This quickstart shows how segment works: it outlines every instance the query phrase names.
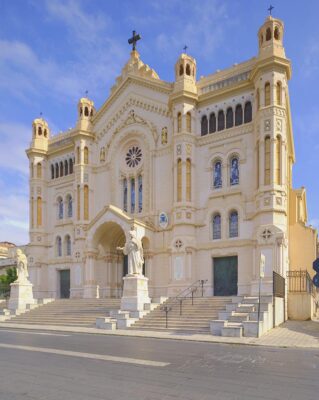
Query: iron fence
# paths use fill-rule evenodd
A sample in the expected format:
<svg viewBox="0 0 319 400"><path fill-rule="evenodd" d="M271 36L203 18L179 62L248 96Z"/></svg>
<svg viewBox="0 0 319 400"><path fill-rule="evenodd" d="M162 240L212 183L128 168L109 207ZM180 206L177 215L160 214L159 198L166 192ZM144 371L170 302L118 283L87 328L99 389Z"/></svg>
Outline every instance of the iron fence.
<svg viewBox="0 0 319 400"><path fill-rule="evenodd" d="M291 292L308 293L312 295L314 297L316 297L317 293L316 287L314 285L311 278L309 273L305 270L297 270L293 271L289 271L287 272L288 284L288 291Z"/></svg>

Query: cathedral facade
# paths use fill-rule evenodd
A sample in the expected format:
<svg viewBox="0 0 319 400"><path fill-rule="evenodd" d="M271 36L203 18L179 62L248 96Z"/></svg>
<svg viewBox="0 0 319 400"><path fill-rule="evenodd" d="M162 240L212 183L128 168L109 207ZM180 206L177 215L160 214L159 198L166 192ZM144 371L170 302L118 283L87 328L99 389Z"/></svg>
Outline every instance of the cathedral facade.
<svg viewBox="0 0 319 400"><path fill-rule="evenodd" d="M30 222L29 269L35 297L121 297L123 278L127 272L127 260L116 247L123 247L128 231L133 228L143 244L145 276L149 279L150 296L173 296L198 279L206 280L205 293L212 296L254 294L258 291L261 253L265 256L265 276L262 283L263 293L272 293L273 271L284 277L290 265L289 213L292 197L292 167L295 157L288 88L291 71L290 61L286 58L283 43L283 22L269 16L258 32L259 51L257 56L247 61L197 80L195 59L186 53L181 54L175 65L175 82L162 81L155 71L143 62L135 48L111 90L110 95L98 111L90 99L82 97L78 104L78 119L74 128L51 138L47 122L42 118L34 119L32 141L27 153L30 163Z"/></svg>

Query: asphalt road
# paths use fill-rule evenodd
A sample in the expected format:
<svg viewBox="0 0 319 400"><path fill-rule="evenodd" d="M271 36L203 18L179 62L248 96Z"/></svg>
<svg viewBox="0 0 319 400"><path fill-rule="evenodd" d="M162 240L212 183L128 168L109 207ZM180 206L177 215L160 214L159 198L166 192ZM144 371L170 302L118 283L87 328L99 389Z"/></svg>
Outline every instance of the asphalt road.
<svg viewBox="0 0 319 400"><path fill-rule="evenodd" d="M215 400L245 400L266 399L313 400L318 398L319 388L319 350L295 349L203 343L181 341L66 333L38 332L0 329L0 400L87 400L91 399L98 400L174 400L178 399Z"/></svg>

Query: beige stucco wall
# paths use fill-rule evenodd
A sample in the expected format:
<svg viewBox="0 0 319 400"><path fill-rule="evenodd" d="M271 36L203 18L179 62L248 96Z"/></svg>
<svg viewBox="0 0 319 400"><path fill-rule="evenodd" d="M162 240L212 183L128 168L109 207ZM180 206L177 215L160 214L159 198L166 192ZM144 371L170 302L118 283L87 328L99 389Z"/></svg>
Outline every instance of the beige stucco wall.
<svg viewBox="0 0 319 400"><path fill-rule="evenodd" d="M315 314L316 309L314 299L311 294L305 293L288 293L288 318L292 320L308 320L312 318Z"/></svg>

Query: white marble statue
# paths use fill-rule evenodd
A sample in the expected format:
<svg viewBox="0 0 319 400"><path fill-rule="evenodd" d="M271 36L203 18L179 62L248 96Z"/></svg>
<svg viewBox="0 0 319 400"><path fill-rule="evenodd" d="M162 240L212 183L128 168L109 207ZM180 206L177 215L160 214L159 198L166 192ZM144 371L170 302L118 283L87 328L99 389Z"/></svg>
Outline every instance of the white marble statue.
<svg viewBox="0 0 319 400"><path fill-rule="evenodd" d="M16 253L17 273L17 279L14 283L29 283L29 275L27 267L27 258L25 254L19 249L17 249Z"/></svg>
<svg viewBox="0 0 319 400"><path fill-rule="evenodd" d="M117 250L123 251L124 254L128 256L128 275L143 275L143 266L144 262L143 253L143 249L141 241L136 236L135 230L131 229L129 232L129 238L126 242L124 247L117 247Z"/></svg>

